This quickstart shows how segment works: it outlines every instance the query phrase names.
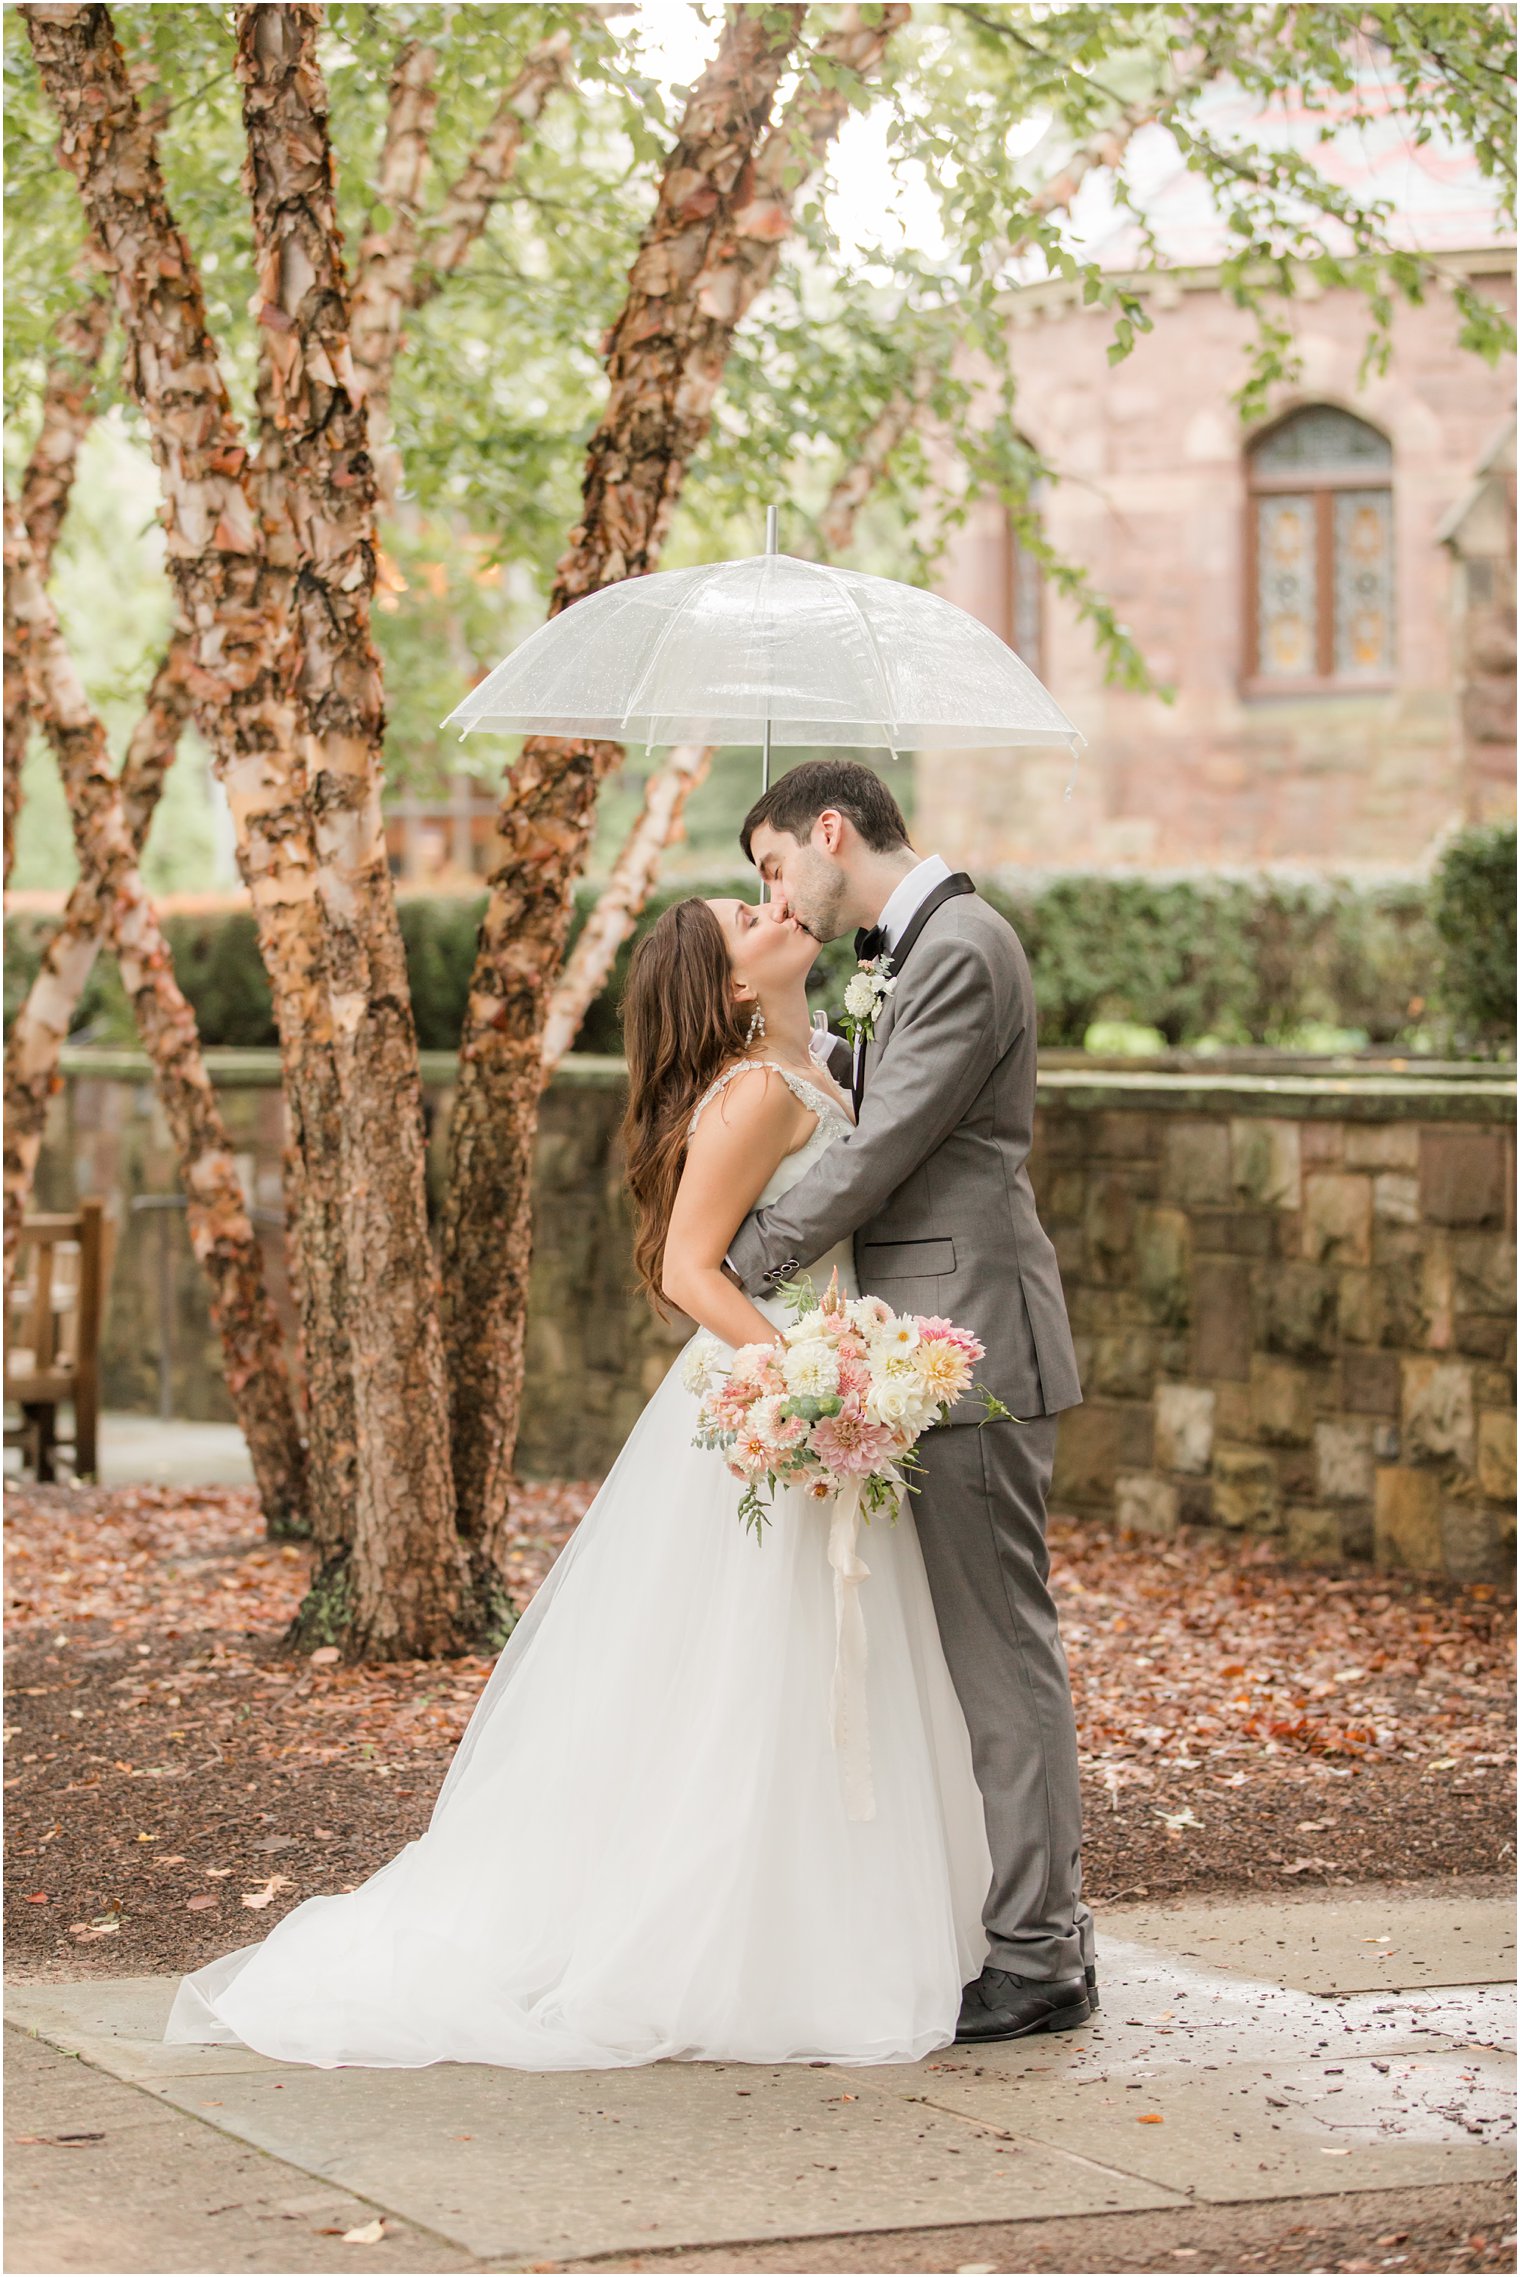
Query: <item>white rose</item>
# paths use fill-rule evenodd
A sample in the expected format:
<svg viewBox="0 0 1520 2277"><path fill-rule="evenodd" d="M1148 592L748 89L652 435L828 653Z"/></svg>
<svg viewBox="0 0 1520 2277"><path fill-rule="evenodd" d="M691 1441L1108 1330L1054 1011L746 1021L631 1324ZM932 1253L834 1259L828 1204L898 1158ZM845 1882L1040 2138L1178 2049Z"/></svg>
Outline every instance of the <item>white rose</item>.
<svg viewBox="0 0 1520 2277"><path fill-rule="evenodd" d="M694 1342L683 1362L682 1379L686 1389L699 1397L705 1395L720 1374L718 1347L713 1339L705 1337Z"/></svg>
<svg viewBox="0 0 1520 2277"><path fill-rule="evenodd" d="M922 1430L935 1411L933 1403L926 1401L922 1388L910 1381L891 1378L873 1385L867 1396L866 1409L869 1419L893 1429L906 1429L916 1433Z"/></svg>
<svg viewBox="0 0 1520 2277"><path fill-rule="evenodd" d="M783 1375L789 1391L802 1396L818 1397L831 1395L838 1390L839 1372L837 1355L831 1344L816 1338L788 1347L783 1359Z"/></svg>
<svg viewBox="0 0 1520 2277"><path fill-rule="evenodd" d="M789 1324L783 1331L784 1341L790 1345L825 1339L830 1332L821 1308L814 1308Z"/></svg>

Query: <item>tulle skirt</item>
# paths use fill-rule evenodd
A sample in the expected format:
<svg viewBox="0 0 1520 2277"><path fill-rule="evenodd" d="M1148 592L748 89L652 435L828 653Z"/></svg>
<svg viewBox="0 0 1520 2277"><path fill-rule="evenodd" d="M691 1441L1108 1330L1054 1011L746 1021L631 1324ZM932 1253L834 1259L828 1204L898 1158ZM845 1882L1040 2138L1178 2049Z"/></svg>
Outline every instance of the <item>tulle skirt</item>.
<svg viewBox="0 0 1520 2277"><path fill-rule="evenodd" d="M716 1455L691 1447L696 1407L676 1363L635 1427L609 1477L502 1652L448 1773L427 1831L355 1891L301 1903L266 1937L181 1981L166 2039L241 2044L283 2062L411 2068L449 2060L540 2070L620 2067L664 2058L872 2063L912 2060L952 2040L962 1987L986 1956L981 1914L991 1868L965 1724L945 1666L911 1510L862 1531L873 1818L849 1817L829 1720L836 1617L826 1553L827 1507L784 1492L758 1545L736 1517L739 1490Z"/></svg>

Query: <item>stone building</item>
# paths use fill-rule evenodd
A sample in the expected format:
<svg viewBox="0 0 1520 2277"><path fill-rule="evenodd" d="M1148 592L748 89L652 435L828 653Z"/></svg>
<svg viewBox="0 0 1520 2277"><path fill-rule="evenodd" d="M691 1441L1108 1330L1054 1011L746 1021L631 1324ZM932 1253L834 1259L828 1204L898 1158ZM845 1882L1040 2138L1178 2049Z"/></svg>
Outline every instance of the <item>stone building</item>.
<svg viewBox="0 0 1520 2277"><path fill-rule="evenodd" d="M1011 298L1022 431L1058 475L1039 501L1048 535L1114 605L1175 702L1106 687L1090 635L1069 605L1042 591L998 504L983 503L954 542L940 587L1018 646L1088 737L1069 798L1064 753L922 754L916 800L945 855L978 867L1145 869L1274 864L1373 874L1421 869L1454 825L1514 809L1514 373L1458 346L1458 317L1445 290L1396 313L1387 370L1361 374L1369 315L1359 294L1310 287L1280 305L1302 366L1262 420L1244 427L1234 406L1254 322L1220 286L1221 234L1201 185L1159 127L1135 142L1141 204L1169 263L1161 277L1141 275L1134 218L1103 205L1101 177L1073 211L1073 231L1146 297L1155 327L1116 368L1106 361L1112 325L1064 280L1027 282ZM1497 231L1488 188L1468 154L1410 147L1391 117L1312 153L1341 184L1393 203L1401 236L1512 308L1514 244ZM1242 117L1238 124L1309 150L1315 121Z"/></svg>

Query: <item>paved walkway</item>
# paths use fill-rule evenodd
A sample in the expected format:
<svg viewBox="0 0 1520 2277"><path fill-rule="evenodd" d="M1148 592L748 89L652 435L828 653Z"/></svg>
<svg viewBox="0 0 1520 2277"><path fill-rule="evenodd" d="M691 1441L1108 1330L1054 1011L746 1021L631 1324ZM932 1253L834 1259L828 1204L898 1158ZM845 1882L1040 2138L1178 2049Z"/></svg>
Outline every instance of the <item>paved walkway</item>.
<svg viewBox="0 0 1520 2277"><path fill-rule="evenodd" d="M211 1485L247 1486L253 1483L252 1465L242 1431L237 1425L160 1418L136 1412L109 1411L101 1416L99 1427L99 1479L107 1487L143 1484L192 1487ZM5 1477L20 1479L20 1451L6 1450Z"/></svg>
<svg viewBox="0 0 1520 2277"><path fill-rule="evenodd" d="M1514 1910L1509 1897L1366 1891L1109 1910L1101 1919L1102 2013L1086 2031L877 2069L668 2065L614 2073L534 2075L448 2065L424 2071L308 2071L233 2050L165 2048L159 2038L173 1987L155 1979L15 1984L8 1993L8 2271L522 2269L707 2246L715 2269L743 2241L858 2238L853 2258L790 2259L788 2267L945 2267L927 2234L952 2227L1102 2216L1134 2233L1135 2216L1234 2206L1258 2224L1267 2202L1366 2192L1488 2193L1513 2170ZM917 2234L927 2253L884 2262L861 2257L868 2233ZM1065 2266L1115 2267L1103 2254Z"/></svg>

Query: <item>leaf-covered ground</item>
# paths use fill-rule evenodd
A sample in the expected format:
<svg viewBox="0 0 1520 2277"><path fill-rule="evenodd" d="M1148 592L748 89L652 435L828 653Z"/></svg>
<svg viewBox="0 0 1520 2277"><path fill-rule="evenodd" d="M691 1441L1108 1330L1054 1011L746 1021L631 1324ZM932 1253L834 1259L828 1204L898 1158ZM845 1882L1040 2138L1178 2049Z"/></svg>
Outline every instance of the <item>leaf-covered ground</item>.
<svg viewBox="0 0 1520 2277"><path fill-rule="evenodd" d="M307 1552L263 1541L251 1495L232 1490L7 1490L7 1916L12 1968L28 1974L140 1973L189 1967L258 1936L296 1901L356 1884L423 1829L448 1760L490 1667L484 1658L359 1669L283 1653L282 1634L305 1586ZM1201 1537L1161 1548L1056 1520L1050 1537L1083 1746L1087 1891L1095 1903L1205 1889L1492 1873L1512 1864L1512 1606L1492 1590L1383 1575L1307 1573ZM522 1489L511 1550L518 1601L525 1602L573 1528L592 1490L571 1484Z"/></svg>

